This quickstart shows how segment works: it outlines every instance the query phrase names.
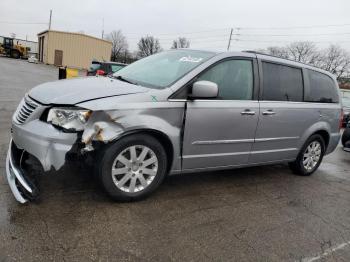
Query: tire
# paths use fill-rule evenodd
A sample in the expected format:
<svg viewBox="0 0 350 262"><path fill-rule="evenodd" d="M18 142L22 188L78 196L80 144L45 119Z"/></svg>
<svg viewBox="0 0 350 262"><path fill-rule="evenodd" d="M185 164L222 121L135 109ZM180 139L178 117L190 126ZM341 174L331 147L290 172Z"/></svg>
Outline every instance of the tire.
<svg viewBox="0 0 350 262"><path fill-rule="evenodd" d="M346 128L343 133L342 136L341 141L343 146L345 146L346 142L349 141L350 141L350 128Z"/></svg>
<svg viewBox="0 0 350 262"><path fill-rule="evenodd" d="M325 153L325 143L323 137L317 134L313 134L315 135L310 136L303 146L294 162L290 162L289 165L292 171L296 174L303 176L308 176L314 173L318 168L322 161L323 157ZM307 164L308 163L306 157L305 159L305 154L307 154L307 150L309 150L309 146L313 146L311 145L319 145L320 149L319 155L314 152L318 152L319 150L315 150L312 154L312 160L310 160L310 167L309 164L307 169L303 163L305 160Z"/></svg>
<svg viewBox="0 0 350 262"><path fill-rule="evenodd" d="M151 136L143 134L136 134L122 138L109 146L100 152L99 161L97 168L97 177L107 194L114 200L124 202L140 200L145 198L157 189L162 182L167 172L167 156L164 148L158 140ZM112 167L116 173L112 176ZM143 158L143 152L146 152Z"/></svg>
<svg viewBox="0 0 350 262"><path fill-rule="evenodd" d="M21 58L20 57L20 53L16 50L12 50L10 54L11 57L17 59Z"/></svg>

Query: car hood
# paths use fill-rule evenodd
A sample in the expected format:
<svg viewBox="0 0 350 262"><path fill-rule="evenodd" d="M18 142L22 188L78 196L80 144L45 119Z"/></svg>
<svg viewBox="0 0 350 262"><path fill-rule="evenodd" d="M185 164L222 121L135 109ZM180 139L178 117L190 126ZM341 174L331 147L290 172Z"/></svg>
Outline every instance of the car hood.
<svg viewBox="0 0 350 262"><path fill-rule="evenodd" d="M83 78L79 78L45 83L37 86L29 92L29 96L41 103L46 104L57 104L72 105L86 101L107 97L117 96L131 94L147 92L149 89L144 87L133 85L116 79L105 77L87 77Z"/></svg>

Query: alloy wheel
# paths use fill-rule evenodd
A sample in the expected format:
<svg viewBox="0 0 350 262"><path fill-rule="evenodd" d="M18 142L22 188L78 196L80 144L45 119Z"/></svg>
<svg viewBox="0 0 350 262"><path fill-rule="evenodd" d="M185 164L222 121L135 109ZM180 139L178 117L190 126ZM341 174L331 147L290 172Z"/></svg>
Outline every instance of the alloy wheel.
<svg viewBox="0 0 350 262"><path fill-rule="evenodd" d="M153 150L146 146L142 145L133 145L123 150L115 159L113 163L111 173L114 184L121 190L125 192L132 193L140 192L146 188L151 184L155 177L157 173L158 169L158 159L156 155Z"/></svg>
<svg viewBox="0 0 350 262"><path fill-rule="evenodd" d="M306 149L303 156L303 160L302 158L304 168L308 171L310 171L314 169L316 167L320 160L322 152L322 148L320 142L316 141L312 141Z"/></svg>

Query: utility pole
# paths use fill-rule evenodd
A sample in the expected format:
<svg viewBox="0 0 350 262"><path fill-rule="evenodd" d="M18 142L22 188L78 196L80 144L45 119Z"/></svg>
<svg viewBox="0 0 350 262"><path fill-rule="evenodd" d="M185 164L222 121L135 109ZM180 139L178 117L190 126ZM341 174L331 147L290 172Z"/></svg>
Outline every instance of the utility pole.
<svg viewBox="0 0 350 262"><path fill-rule="evenodd" d="M104 37L104 17L102 20L102 40Z"/></svg>
<svg viewBox="0 0 350 262"><path fill-rule="evenodd" d="M227 51L229 51L232 38L233 30L233 28L231 28L230 33L228 44Z"/></svg>
<svg viewBox="0 0 350 262"><path fill-rule="evenodd" d="M51 26L52 14L52 10L50 10L50 14L49 23L49 30L51 30Z"/></svg>

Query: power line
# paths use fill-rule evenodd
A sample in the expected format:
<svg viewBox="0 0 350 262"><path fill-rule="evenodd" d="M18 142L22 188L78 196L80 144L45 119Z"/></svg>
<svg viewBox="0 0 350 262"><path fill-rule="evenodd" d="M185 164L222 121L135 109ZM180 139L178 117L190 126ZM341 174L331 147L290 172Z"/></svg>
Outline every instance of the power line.
<svg viewBox="0 0 350 262"><path fill-rule="evenodd" d="M249 42L273 43L279 42L278 43L294 42L295 41L285 40L263 40L245 39L240 39L234 38L236 39L232 39L232 41ZM350 40L338 41L314 41L310 40L310 42L317 43L345 43L350 42Z"/></svg>
<svg viewBox="0 0 350 262"><path fill-rule="evenodd" d="M236 29L249 30L272 30L289 29L297 29L314 28L318 28L335 27L339 27L350 26L350 24L329 24L327 25L317 25L303 26L299 26L281 27L236 27Z"/></svg>
<svg viewBox="0 0 350 262"><path fill-rule="evenodd" d="M47 25L49 23L45 22L47 23L41 22L17 22L11 21L13 22L9 21L0 21L1 24L24 24L28 25L41 24Z"/></svg>
<svg viewBox="0 0 350 262"><path fill-rule="evenodd" d="M340 35L350 35L350 32L345 32L347 33L330 33L312 34L248 34L242 33L244 34L237 33L239 34L234 34L232 35L239 36L253 36L257 37L264 36L281 37L288 36L323 36Z"/></svg>
<svg viewBox="0 0 350 262"><path fill-rule="evenodd" d="M227 34L223 34L221 35L204 36L202 37L203 36L193 37L186 37L189 39L208 39L212 38L227 37ZM171 41L175 40L180 36L178 35L171 38L170 37L168 38L157 37L157 35L154 35L154 37L160 40L167 40ZM125 36L129 39L139 40L142 37L128 37L127 35Z"/></svg>
<svg viewBox="0 0 350 262"><path fill-rule="evenodd" d="M337 27L339 27L350 26L350 24L330 24L326 25L320 25L300 26L280 27L233 27L234 30L274 30L293 29L299 29L316 28ZM150 33L145 35L171 36L175 36L193 34L198 34L212 32L225 31L231 30L231 27L227 27L225 28L220 28L207 30L199 31L186 32L168 33ZM135 32L131 33L126 33L126 35L144 35L144 33L138 33Z"/></svg>

